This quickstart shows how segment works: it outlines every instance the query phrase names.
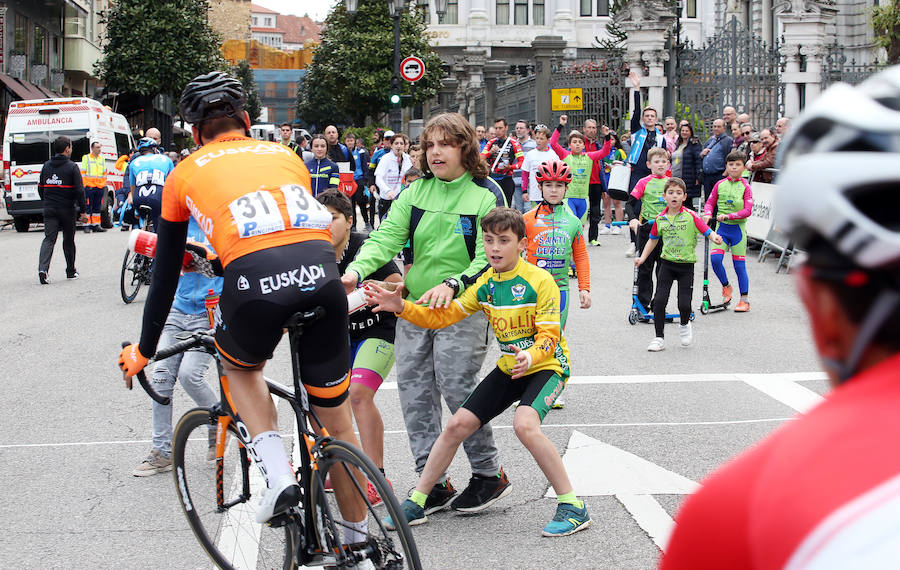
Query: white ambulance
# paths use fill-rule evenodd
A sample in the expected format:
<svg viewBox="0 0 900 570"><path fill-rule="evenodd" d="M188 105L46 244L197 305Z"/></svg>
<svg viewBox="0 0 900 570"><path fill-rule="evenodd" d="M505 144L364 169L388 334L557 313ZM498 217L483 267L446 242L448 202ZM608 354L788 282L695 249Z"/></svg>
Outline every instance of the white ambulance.
<svg viewBox="0 0 900 570"><path fill-rule="evenodd" d="M4 201L8 214L12 216L16 231L26 232L32 222L42 222L42 204L38 191L38 180L42 166L51 156L51 142L62 134L71 139L73 148L71 159L79 165L83 155L90 153L90 142L99 141L102 146L101 154L106 158L107 190L102 201L101 224L107 228L112 227L112 214L115 203L114 191L122 185L123 173L114 167L119 156L129 155L134 145L131 130L125 117L111 111L95 100L80 97L18 101L10 103L3 140L4 182Z"/></svg>

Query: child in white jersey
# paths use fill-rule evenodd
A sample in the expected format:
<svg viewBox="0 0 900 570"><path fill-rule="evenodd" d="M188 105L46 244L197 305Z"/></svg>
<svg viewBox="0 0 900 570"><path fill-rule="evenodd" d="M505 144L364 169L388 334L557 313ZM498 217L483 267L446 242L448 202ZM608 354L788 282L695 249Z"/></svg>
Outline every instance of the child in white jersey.
<svg viewBox="0 0 900 570"><path fill-rule="evenodd" d="M549 146L549 140L552 134L551 130L543 125L538 125L534 131L534 140L538 146L526 153L522 167L522 192L526 210L534 209L543 199L540 187L536 177L539 166L544 162L560 160L558 156Z"/></svg>

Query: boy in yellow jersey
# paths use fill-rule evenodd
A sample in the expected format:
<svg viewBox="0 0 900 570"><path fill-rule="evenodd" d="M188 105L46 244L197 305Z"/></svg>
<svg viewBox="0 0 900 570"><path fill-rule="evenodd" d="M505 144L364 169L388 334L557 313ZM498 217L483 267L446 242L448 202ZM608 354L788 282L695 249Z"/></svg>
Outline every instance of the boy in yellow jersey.
<svg viewBox="0 0 900 570"><path fill-rule="evenodd" d="M577 498L555 446L540 430L542 420L564 388L569 374L569 352L560 327L560 291L550 273L524 261L520 256L527 244L523 214L509 208L496 208L482 218L483 241L490 268L448 307L431 309L403 300L398 292L390 293L372 284L366 291L368 302L376 304L375 311L390 311L419 326L436 329L449 326L482 309L490 322L500 346L501 356L494 370L478 385L452 417L433 447L415 490L402 506L409 525L427 523L424 506L428 493L449 466L460 443L518 400L513 422L516 435L533 456L558 495L557 515L543 529L543 536L564 536L587 528L592 521L583 502ZM388 517L383 521L389 529L394 529L393 521ZM491 503L509 493L508 488Z"/></svg>

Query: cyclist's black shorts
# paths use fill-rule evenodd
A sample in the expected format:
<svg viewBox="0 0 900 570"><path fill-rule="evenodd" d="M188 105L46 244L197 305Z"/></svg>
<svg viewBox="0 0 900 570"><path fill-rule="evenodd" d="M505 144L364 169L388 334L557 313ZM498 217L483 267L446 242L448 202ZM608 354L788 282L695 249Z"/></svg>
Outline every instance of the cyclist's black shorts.
<svg viewBox="0 0 900 570"><path fill-rule="evenodd" d="M340 282L332 244L323 240L312 240L257 251L240 257L228 264L224 272L224 283L216 315L216 344L221 356L238 367L251 368L270 358L282 336L284 323L294 313L320 306L326 310L326 316L306 326L300 340L299 354L302 380L309 394L310 404L331 408L342 403L348 395L350 360L348 334L348 310L345 290Z"/></svg>
<svg viewBox="0 0 900 570"><path fill-rule="evenodd" d="M529 406L535 409L542 420L566 385L566 380L553 370L541 370L514 380L496 366L476 387L461 406L473 413L484 426L518 400L520 406Z"/></svg>
<svg viewBox="0 0 900 570"><path fill-rule="evenodd" d="M162 187L150 184L132 189L132 204L135 211L139 213L141 205L150 207L151 211L147 220L151 222L152 231L156 232L158 225L158 220L161 212L162 196Z"/></svg>

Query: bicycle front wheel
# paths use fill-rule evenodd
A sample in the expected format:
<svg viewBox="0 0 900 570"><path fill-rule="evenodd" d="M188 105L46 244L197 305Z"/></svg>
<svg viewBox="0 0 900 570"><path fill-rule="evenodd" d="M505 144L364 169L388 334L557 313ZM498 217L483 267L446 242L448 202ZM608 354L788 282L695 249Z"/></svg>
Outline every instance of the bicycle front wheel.
<svg viewBox="0 0 900 570"><path fill-rule="evenodd" d="M368 559L376 569L422 569L413 536L392 489L374 463L359 449L343 441L334 440L323 447L317 460L317 469L313 471L310 483L311 497L316 510L312 518L315 532L322 547L338 559L335 566L340 567L351 566L353 562ZM345 539L346 525L343 520L337 499L338 491L333 494L324 492L324 482L327 475L332 475L332 483L342 478L349 481L353 496L364 502L366 510L367 536L366 541L349 544ZM368 481L383 501L382 506L373 507L367 489ZM388 532L382 521L383 516L390 516L397 526L396 534Z"/></svg>
<svg viewBox="0 0 900 570"><path fill-rule="evenodd" d="M204 550L219 568L251 569L296 568L294 561L295 544L299 541L297 526L291 523L277 528L256 523L255 517L259 493L266 486L257 467L249 460L247 450L240 445L234 423L229 424L229 437L222 460L209 461L209 455L214 456L214 437L218 417L208 409L196 408L188 412L182 417L174 431L172 460L177 495L190 526Z"/></svg>
<svg viewBox="0 0 900 570"><path fill-rule="evenodd" d="M143 265L142 260L143 256L130 250L126 250L121 269L120 288L122 300L127 304L131 303L136 297L144 281L142 270Z"/></svg>

